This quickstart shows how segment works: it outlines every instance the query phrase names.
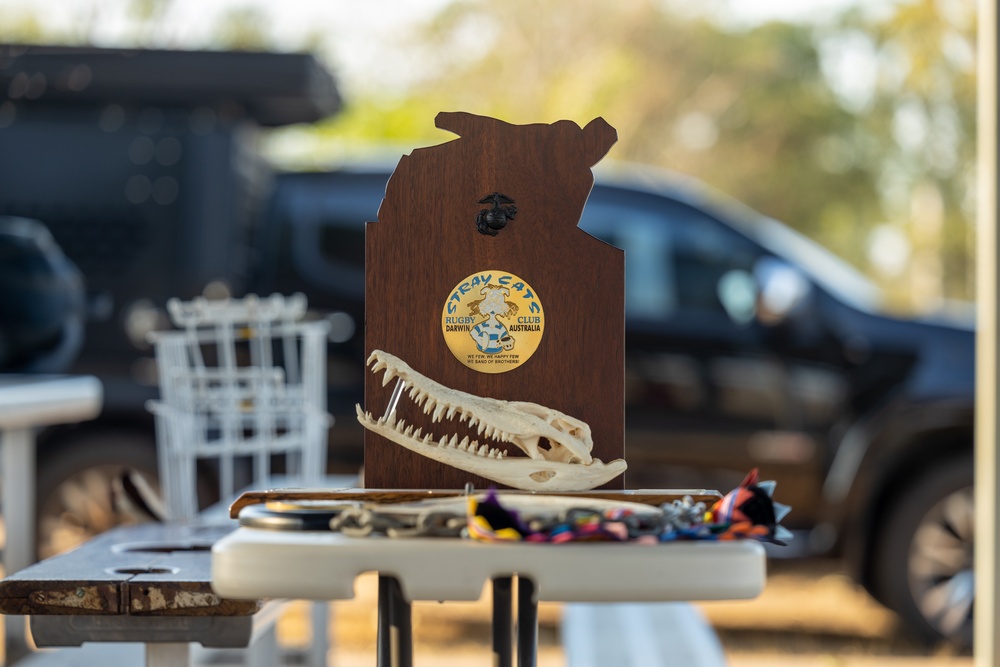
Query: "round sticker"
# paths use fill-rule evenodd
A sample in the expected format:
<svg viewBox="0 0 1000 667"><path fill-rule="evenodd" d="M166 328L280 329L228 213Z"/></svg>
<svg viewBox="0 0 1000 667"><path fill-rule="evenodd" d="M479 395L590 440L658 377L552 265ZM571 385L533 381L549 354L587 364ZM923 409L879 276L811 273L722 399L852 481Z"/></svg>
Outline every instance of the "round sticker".
<svg viewBox="0 0 1000 667"><path fill-rule="evenodd" d="M527 361L539 346L544 330L544 312L538 296L528 283L514 274L496 270L486 270L471 275L459 282L445 300L442 316L442 331L448 347L458 360L466 366L482 373L500 373L512 370Z"/></svg>

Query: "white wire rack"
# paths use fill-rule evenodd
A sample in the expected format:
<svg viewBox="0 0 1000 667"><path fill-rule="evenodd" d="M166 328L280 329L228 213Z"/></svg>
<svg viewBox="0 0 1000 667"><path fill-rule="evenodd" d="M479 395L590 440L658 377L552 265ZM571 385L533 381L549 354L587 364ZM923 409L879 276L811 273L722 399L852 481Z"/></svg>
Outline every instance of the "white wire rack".
<svg viewBox="0 0 1000 667"><path fill-rule="evenodd" d="M273 468L283 460L283 482L306 486L321 486L326 468L327 431L333 419L325 412L327 322L303 322L307 299L299 293L287 298L276 294L262 299L253 294L241 299L212 300L198 298L186 303L172 298L166 307L177 330L153 334L161 396L147 405L155 415L161 483L170 520L189 520L199 513L197 474L199 461L214 460L218 470L220 499L231 500L240 489L268 487Z"/></svg>

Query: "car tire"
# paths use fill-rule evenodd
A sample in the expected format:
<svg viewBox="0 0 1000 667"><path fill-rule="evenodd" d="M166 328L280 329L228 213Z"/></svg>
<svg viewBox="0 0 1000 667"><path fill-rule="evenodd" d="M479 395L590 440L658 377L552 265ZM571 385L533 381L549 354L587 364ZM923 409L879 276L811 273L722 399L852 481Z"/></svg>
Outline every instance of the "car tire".
<svg viewBox="0 0 1000 667"><path fill-rule="evenodd" d="M946 640L966 649L972 646L974 586L973 562L975 521L973 499L973 457L969 455L948 461L922 473L898 496L886 515L876 548L873 572L881 599L900 616L907 630L927 644Z"/></svg>
<svg viewBox="0 0 1000 667"><path fill-rule="evenodd" d="M42 559L67 550L114 526L149 521L151 517L116 500L112 491L114 481L126 468L130 468L158 492L157 458L154 440L146 434L127 432L96 432L80 436L39 451L36 492L37 524L37 554Z"/></svg>

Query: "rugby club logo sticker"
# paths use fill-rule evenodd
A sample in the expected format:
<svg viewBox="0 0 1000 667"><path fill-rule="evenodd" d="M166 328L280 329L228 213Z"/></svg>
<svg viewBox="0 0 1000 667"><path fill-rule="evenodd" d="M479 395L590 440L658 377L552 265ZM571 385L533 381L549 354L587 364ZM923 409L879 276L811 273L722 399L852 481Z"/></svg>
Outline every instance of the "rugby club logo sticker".
<svg viewBox="0 0 1000 667"><path fill-rule="evenodd" d="M487 373L500 373L512 370L527 361L534 353L540 344L544 330L544 312L538 296L527 282L515 275L505 271L487 270L468 276L455 287L446 299L442 315L442 331L448 347L460 362L476 371Z"/></svg>

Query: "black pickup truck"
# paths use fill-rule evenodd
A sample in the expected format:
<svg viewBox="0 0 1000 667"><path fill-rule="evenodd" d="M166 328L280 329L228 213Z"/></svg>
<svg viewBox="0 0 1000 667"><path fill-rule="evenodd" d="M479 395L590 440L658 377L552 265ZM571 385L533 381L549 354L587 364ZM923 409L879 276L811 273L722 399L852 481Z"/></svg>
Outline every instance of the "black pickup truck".
<svg viewBox="0 0 1000 667"><path fill-rule="evenodd" d="M970 319L902 320L880 313L878 291L844 263L781 224L708 192L702 186L642 170L601 171L581 222L583 229L626 250L626 450L628 487L732 488L752 466L778 481L776 496L795 509L785 522L799 533L792 551L843 555L859 581L924 637L971 642L974 335ZM40 219L86 277L89 315L84 346L72 371L97 375L105 385L106 405L100 420L43 433L38 456L41 551L47 554L123 519L108 501L108 480L125 464L155 479L156 460L152 421L142 406L157 393L148 332L169 326L163 307L170 297L304 292L313 317L330 320L328 359L331 467L346 472L361 464L362 430L353 417L363 384L364 222L375 219L393 164L313 173L274 173L255 148L260 127L315 120L339 105L331 79L310 57L302 55L185 53L2 47L0 56L0 178L0 214Z"/></svg>

